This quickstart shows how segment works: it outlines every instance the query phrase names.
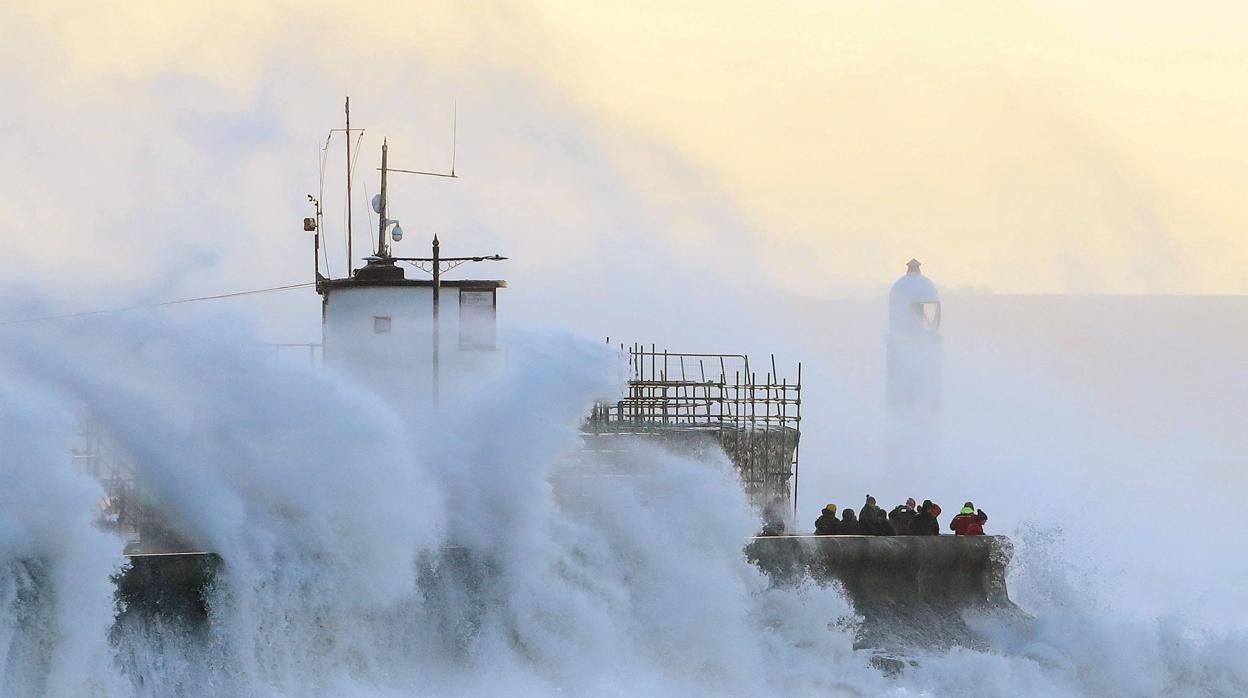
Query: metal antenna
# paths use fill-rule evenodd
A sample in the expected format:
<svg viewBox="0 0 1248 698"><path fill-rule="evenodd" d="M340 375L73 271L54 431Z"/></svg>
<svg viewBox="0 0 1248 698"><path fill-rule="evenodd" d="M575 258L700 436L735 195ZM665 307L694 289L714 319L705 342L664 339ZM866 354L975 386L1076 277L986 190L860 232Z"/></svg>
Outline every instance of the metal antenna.
<svg viewBox="0 0 1248 698"><path fill-rule="evenodd" d="M457 178L456 169L457 147L457 102L455 102L453 108L452 156L451 168L449 173L445 172L423 171L395 168L389 168L388 172L412 174L448 178ZM377 168L379 172L382 168Z"/></svg>
<svg viewBox="0 0 1248 698"><path fill-rule="evenodd" d="M388 141L383 139L381 162L381 174L379 215L377 256L385 260L389 255L388 245L386 239L386 231L388 223L387 216L387 163Z"/></svg>
<svg viewBox="0 0 1248 698"><path fill-rule="evenodd" d="M346 184L347 198L347 264L348 278L354 275L352 259L353 259L352 246L352 168L350 135L351 137L350 119L349 96L347 96L345 104L346 124L346 172L347 180Z"/></svg>
<svg viewBox="0 0 1248 698"><path fill-rule="evenodd" d="M386 205L385 187L387 174L392 172L449 178L458 178L455 172L457 139L457 101L453 107L452 164L450 173L412 170L388 167L386 146L383 141L382 167L378 168L382 174L381 217L379 228L379 257L390 259L396 262L409 262L432 273L432 361L431 392L434 405L438 405L440 398L440 297L441 273L467 262L498 261L507 259L498 255L451 258L441 257L440 242L435 232L432 242L432 258L390 257L387 249L385 252Z"/></svg>
<svg viewBox="0 0 1248 698"><path fill-rule="evenodd" d="M347 278L353 277L354 273L352 262L353 254L353 227L352 204L353 158L351 140L353 130L350 125L350 100L347 96L344 108L346 120L346 128L329 129L330 135L323 150L327 150L333 133L344 132L347 141L345 146L346 154L346 224ZM361 141L365 130L357 129Z"/></svg>

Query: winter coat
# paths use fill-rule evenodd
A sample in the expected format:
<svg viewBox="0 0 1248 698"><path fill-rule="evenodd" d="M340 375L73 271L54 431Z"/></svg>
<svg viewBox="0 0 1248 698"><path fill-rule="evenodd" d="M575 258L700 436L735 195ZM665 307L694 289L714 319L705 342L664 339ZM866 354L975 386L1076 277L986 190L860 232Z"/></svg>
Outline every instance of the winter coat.
<svg viewBox="0 0 1248 698"><path fill-rule="evenodd" d="M914 510L908 508L903 504L896 507L889 513L888 518L895 530L897 535L910 535L912 523L917 514Z"/></svg>
<svg viewBox="0 0 1248 698"><path fill-rule="evenodd" d="M815 525L815 535L837 535L841 533L842 528L841 521L837 519L835 515L830 515L826 511L817 518Z"/></svg>
<svg viewBox="0 0 1248 698"><path fill-rule="evenodd" d="M895 527L889 522L886 512L877 506L867 506L862 509L859 520L861 534L868 535L888 536L896 535Z"/></svg>
<svg viewBox="0 0 1248 698"><path fill-rule="evenodd" d="M841 526L840 535L857 535L861 533L860 523L854 514L853 509L847 509L842 512Z"/></svg>
<svg viewBox="0 0 1248 698"><path fill-rule="evenodd" d="M910 528L910 535L939 535L939 525L936 517L929 511L920 511L912 520Z"/></svg>
<svg viewBox="0 0 1248 698"><path fill-rule="evenodd" d="M950 528L958 535L969 536L984 535L983 525L987 520L987 516L981 510L974 514L965 514L961 513L954 517L950 524Z"/></svg>
<svg viewBox="0 0 1248 698"><path fill-rule="evenodd" d="M877 519L887 519L887 514L880 507L873 505L866 505L859 510L858 515L859 522L865 529L870 528L874 528L874 524Z"/></svg>

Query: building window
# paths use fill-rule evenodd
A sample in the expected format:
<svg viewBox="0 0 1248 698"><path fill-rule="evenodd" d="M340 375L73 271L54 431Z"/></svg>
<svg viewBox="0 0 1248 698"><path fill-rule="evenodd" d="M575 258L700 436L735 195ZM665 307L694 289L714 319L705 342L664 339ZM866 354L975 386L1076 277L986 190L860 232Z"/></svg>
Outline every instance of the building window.
<svg viewBox="0 0 1248 698"><path fill-rule="evenodd" d="M459 344L461 350L492 350L496 348L495 326L496 310L496 296L494 290L472 290L462 289L459 294L460 304L460 331Z"/></svg>
<svg viewBox="0 0 1248 698"><path fill-rule="evenodd" d="M389 334L391 331L391 316L374 316L373 321L373 330L375 334Z"/></svg>

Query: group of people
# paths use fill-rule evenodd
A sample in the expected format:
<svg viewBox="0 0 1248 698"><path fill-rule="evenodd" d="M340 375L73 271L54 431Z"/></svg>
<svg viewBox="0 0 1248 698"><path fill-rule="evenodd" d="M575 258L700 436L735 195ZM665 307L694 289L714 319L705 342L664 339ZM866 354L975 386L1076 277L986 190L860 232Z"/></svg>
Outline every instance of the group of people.
<svg viewBox="0 0 1248 698"><path fill-rule="evenodd" d="M878 506L875 497L867 495L865 503L858 513L848 507L837 518L838 506L829 503L815 522L815 535L875 535L882 536L905 535L939 535L940 529L938 519L942 511L940 506L929 500L924 500L921 506L916 507L916 501L911 498L887 512ZM950 528L957 535L983 535L987 515L968 500L950 523Z"/></svg>

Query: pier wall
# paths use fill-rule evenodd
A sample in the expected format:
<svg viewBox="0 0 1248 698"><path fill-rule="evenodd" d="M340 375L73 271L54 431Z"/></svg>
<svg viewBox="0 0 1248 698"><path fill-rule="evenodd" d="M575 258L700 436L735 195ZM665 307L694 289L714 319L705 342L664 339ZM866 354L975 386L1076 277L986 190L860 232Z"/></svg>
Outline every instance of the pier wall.
<svg viewBox="0 0 1248 698"><path fill-rule="evenodd" d="M984 641L974 629L975 619L990 616L1013 622L1026 622L1027 616L1009 599L1005 572L1013 551L1010 540L1002 536L811 536L755 537L746 547L746 556L778 585L797 585L807 580L840 586L863 620L858 643L873 647L984 647Z"/></svg>

